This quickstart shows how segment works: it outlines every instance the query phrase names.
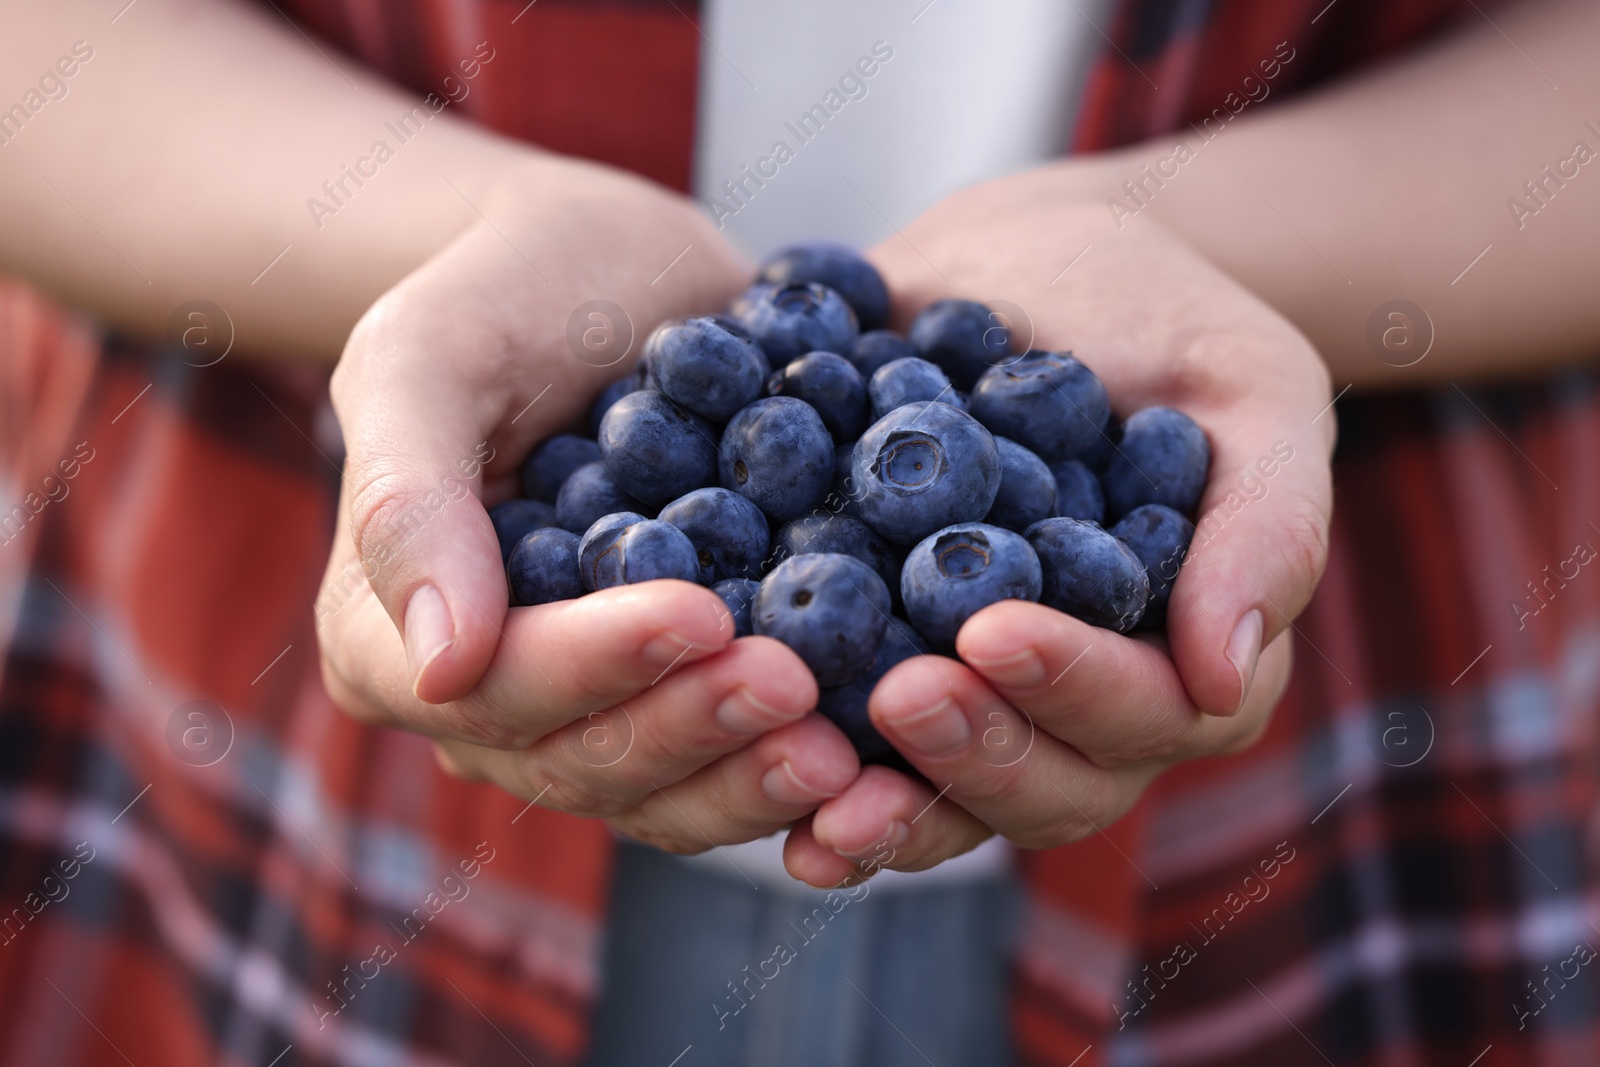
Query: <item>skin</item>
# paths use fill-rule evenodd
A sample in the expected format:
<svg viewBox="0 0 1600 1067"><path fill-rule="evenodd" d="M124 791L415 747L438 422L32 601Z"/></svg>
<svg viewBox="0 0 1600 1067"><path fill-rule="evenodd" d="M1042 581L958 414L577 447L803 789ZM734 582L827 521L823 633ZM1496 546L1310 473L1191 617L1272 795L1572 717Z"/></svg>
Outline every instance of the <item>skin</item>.
<svg viewBox="0 0 1600 1067"><path fill-rule="evenodd" d="M1103 208L1018 197L997 186L994 198L937 209L905 230L905 240L878 250L892 290L913 307L945 288L930 260L963 292L1002 293L1029 313L1038 345L1070 350L1103 377L1120 415L1158 403L1184 410L1205 430L1213 446L1212 480L1199 508L1202 516L1223 502L1242 474L1287 445L1295 458L1278 466L1267 495L1230 517L1212 542L1198 546L1175 583L1169 618L1170 641L1120 636L1035 604L1011 601L989 607L969 620L956 639L961 660L926 656L897 666L881 682L869 706L874 722L937 788L950 787L943 800L912 822L937 794L903 776L872 767L790 838L785 855L792 872L816 885L849 876L849 858L871 853L885 840L896 852L892 868L921 869L965 850L995 831L1026 847L1047 847L1079 838L1121 816L1162 768L1179 760L1238 750L1257 738L1288 681L1292 655L1283 631L1308 600L1326 556L1333 420L1316 416L1330 401L1327 373L1304 337L1277 314L1156 225L1105 239ZM1105 255L1074 286L1051 289L1060 247L1082 247L1082 238L1105 241ZM1003 262L959 251L998 229L1008 253Z"/></svg>
<svg viewBox="0 0 1600 1067"><path fill-rule="evenodd" d="M1171 645L1098 631L1030 604L1002 603L972 618L957 641L963 661L927 657L897 666L873 697L872 716L946 796L912 824L934 795L890 770L860 770L844 738L813 713L815 685L789 650L759 637L733 642L725 608L710 590L672 581L612 590L578 601L508 612L497 548L483 506L509 496L516 459L575 416L626 363L596 369L566 347L568 315L599 291L625 308L639 331L667 316L713 311L742 287L751 270L687 200L610 169L553 156L441 115L319 230L304 202L415 102L342 57L321 55L272 12L218 1L114 0L98 5L0 5L0 71L44 72L75 39L92 42L96 55L0 154L0 262L135 336L159 337L172 307L201 295L228 309L239 357L339 361L332 392L349 454L329 579L371 574L335 612L318 612L324 675L333 698L356 718L433 737L443 767L683 853L795 826L785 850L791 873L820 886L852 876L861 855L902 870L928 868L997 832L1026 847L1054 846L1103 828L1173 761L1239 750L1259 735L1289 676L1288 623L1307 602L1326 555L1333 387L1380 388L1502 378L1578 364L1600 339L1600 306L1588 296L1600 190L1588 167L1519 231L1504 203L1600 119L1600 71L1590 57L1600 18L1592 3L1525 3L1420 54L1283 108L1249 108L1135 216L1116 226L1105 199L1174 147L1171 139L1041 168L956 194L871 253L895 292L898 323L939 296L1005 298L1026 309L1039 345L1071 348L1105 379L1119 412L1162 402L1187 410L1209 433L1216 457L1202 515L1281 440L1295 456L1182 572L1171 605ZM1426 360L1400 371L1372 357L1364 336L1373 307L1398 295L1426 307L1439 335ZM433 516L402 542L387 523L420 502ZM460 464L487 442L495 457L468 478ZM1488 243L1494 249L1453 285L1450 280ZM455 477L470 490L435 507ZM1033 738L1021 761L1003 745Z"/></svg>

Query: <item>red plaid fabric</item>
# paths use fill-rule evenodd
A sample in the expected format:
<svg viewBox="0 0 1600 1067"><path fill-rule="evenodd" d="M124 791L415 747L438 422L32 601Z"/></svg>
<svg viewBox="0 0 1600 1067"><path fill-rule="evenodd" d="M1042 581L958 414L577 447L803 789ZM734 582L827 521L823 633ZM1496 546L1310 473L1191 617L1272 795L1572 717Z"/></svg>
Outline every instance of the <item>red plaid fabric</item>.
<svg viewBox="0 0 1600 1067"><path fill-rule="evenodd" d="M0 516L0 1064L564 1064L581 1058L608 867L606 831L440 775L420 739L356 727L333 710L317 678L312 612L331 526L339 453L320 374L224 364L196 369L170 354L111 344L20 282L0 282L0 499L19 503ZM1107 836L1025 859L1031 902L1013 1002L1018 1045L1030 1065L1569 1065L1600 1062L1596 1024L1595 778L1600 612L1600 399L1593 376L1577 375L1516 388L1344 400L1329 575L1296 630L1298 674L1266 740L1248 755L1179 768ZM285 8L311 29L417 90L434 91L480 40L497 49L460 108L497 129L687 186L698 38L690 5L505 0L305 0ZM1469 0L1127 0L1108 31L1116 44L1094 70L1077 144L1102 148L1204 120L1282 42L1294 51L1272 93L1308 87L1477 14Z"/></svg>

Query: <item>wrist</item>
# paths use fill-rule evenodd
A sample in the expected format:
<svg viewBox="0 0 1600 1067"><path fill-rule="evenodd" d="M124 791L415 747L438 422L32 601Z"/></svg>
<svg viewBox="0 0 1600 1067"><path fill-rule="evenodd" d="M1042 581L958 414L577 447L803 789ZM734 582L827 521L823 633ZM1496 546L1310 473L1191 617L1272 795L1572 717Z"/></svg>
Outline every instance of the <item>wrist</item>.
<svg viewBox="0 0 1600 1067"><path fill-rule="evenodd" d="M497 174L484 213L519 244L559 251L562 277L552 275L550 281L579 300L606 298L626 305L638 328L647 329L666 316L714 313L723 308L749 283L755 268L726 242L694 200L639 176L604 164L539 152Z"/></svg>

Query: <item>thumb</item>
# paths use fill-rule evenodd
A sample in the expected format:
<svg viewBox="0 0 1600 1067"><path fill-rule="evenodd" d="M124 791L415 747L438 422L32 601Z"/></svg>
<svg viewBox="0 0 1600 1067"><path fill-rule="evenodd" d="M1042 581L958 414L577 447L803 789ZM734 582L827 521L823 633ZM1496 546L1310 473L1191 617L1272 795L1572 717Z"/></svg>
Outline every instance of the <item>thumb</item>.
<svg viewBox="0 0 1600 1067"><path fill-rule="evenodd" d="M1329 439L1310 428L1296 433L1265 426L1258 432L1233 435L1226 443L1211 435L1218 447L1210 483L1197 516L1194 536L1174 586L1169 609L1168 635L1173 658L1193 702L1209 715L1232 715L1244 704L1261 651L1307 606L1327 559L1331 485L1328 463Z"/></svg>
<svg viewBox="0 0 1600 1067"><path fill-rule="evenodd" d="M439 394L391 380L353 387L336 372L333 393L348 448L340 503L366 579L403 638L413 695L434 705L462 697L477 684L496 651L508 606L507 585L495 531L479 498L483 467L495 458L494 449L470 416L442 412Z"/></svg>

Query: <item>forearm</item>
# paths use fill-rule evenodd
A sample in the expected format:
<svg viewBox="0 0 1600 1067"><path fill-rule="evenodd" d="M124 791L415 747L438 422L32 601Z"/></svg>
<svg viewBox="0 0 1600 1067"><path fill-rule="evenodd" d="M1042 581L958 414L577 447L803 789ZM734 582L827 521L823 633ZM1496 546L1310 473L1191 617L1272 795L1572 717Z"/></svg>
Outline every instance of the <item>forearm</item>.
<svg viewBox="0 0 1600 1067"><path fill-rule="evenodd" d="M1600 305L1593 293L1600 235L1600 163L1565 165L1564 187L1548 181L1544 208L1524 188L1572 157L1577 141L1600 153L1600 123L1599 6L1581 2L1537 3L1497 12L1435 48L1293 104L1264 110L1251 105L1207 140L1193 130L1099 158L1083 188L1107 200L1106 241L1148 212L1290 318L1319 347L1338 385L1381 386L1471 378L1508 377L1590 359L1600 352ZM1368 324L1378 306L1400 297L1423 307L1437 332L1430 353L1415 366L1398 369L1377 358L1368 342ZM1122 186L1169 157L1180 139L1193 153L1187 163L1166 162L1162 186L1148 180L1138 200ZM1507 204L1512 197L1539 211L1519 218Z"/></svg>
<svg viewBox="0 0 1600 1067"><path fill-rule="evenodd" d="M6 72L0 107L10 107L48 71L66 94L0 128L0 264L103 316L115 327L150 337L162 333L170 310L187 300L208 299L226 310L237 332L237 351L334 360L354 322L375 298L480 217L502 176L539 167L542 156L467 125L385 84L325 46L322 55L283 18L233 3L148 0L61 5L18 1L0 14L0 69ZM77 41L93 56L58 69ZM459 76L450 94L441 86L433 105L473 85ZM480 65L490 49L460 60Z"/></svg>

